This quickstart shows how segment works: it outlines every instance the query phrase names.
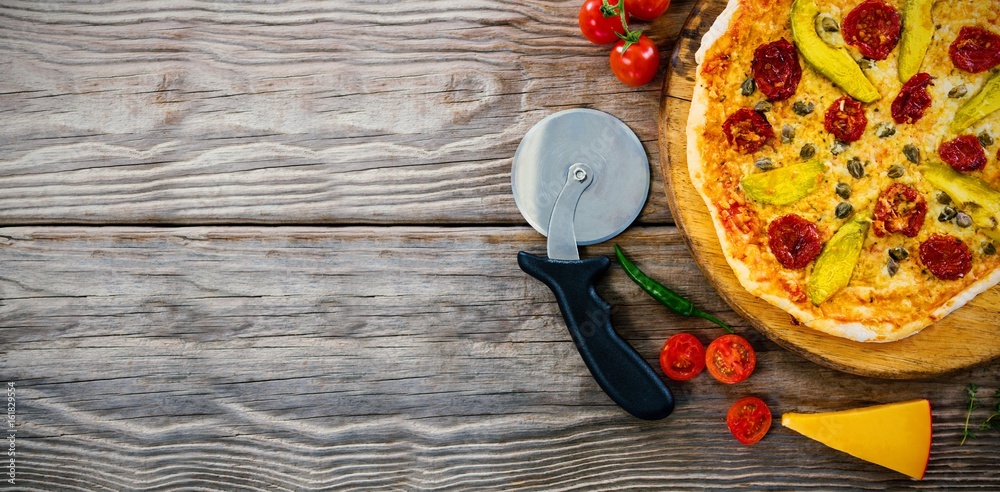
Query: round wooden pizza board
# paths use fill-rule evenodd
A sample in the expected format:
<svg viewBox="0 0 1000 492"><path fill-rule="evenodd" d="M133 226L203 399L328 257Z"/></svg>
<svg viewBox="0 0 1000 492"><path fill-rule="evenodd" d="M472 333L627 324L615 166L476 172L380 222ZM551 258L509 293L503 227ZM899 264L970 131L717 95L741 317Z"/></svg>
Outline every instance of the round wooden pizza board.
<svg viewBox="0 0 1000 492"><path fill-rule="evenodd" d="M990 289L965 306L915 335L897 342L885 343L861 343L827 335L796 324L789 314L748 293L739 283L723 255L708 209L690 181L686 156L686 126L695 77L696 63L694 57L702 37L725 7L728 0L701 0L695 7L682 30L665 77L659 113L659 140L661 165L669 207L697 263L708 279L730 306L760 331L780 345L812 361L837 370L867 376L903 379L926 378L985 363L1000 357L1000 286Z"/></svg>

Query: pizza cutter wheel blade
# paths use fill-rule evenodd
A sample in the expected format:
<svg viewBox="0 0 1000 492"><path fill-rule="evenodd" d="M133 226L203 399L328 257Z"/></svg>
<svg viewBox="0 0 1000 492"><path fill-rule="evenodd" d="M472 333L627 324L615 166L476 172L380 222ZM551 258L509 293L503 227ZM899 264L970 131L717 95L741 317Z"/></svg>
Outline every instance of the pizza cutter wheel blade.
<svg viewBox="0 0 1000 492"><path fill-rule="evenodd" d="M522 140L514 156L511 175L514 198L521 213L536 230L547 237L547 258L519 251L518 263L522 270L546 284L554 293L570 334L590 372L607 395L626 411L639 418L653 420L664 418L672 412L674 405L672 394L652 368L613 328L610 321L611 306L597 294L594 281L609 268L610 259L605 256L580 260L577 246L605 241L619 234L633 222L646 202L649 186L649 165L641 142L625 124L607 113L587 109L573 109L550 115L531 128Z"/></svg>

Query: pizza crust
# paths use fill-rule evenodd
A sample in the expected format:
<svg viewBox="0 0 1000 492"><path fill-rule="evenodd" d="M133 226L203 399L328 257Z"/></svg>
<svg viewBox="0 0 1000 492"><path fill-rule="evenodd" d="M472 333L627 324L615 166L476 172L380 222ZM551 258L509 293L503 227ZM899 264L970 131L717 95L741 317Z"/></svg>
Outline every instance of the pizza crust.
<svg viewBox="0 0 1000 492"><path fill-rule="evenodd" d="M709 195L705 192L706 182L705 164L701 155L701 135L704 129L709 108L709 96L702 72L706 54L717 41L728 32L732 20L739 10L741 0L729 0L728 4L703 37L701 45L695 55L697 66L695 83L686 130L688 168L692 183L705 202L713 221L723 254L741 285L752 294L787 312L799 322L809 327L828 334L860 342L890 342L910 336L962 306L978 295L1000 282L1000 269L993 270L990 274L968 286L938 307L901 325L885 322L874 322L870 320L845 322L817 315L816 310L808 311L785 296L773 294L773 284L756 281L747 264L737 259L734 250L737 246L730 240L717 208Z"/></svg>
<svg viewBox="0 0 1000 492"><path fill-rule="evenodd" d="M695 61L700 66L703 62L706 51L711 45L727 31L730 19L737 9L739 5L739 0L729 0L728 4L721 14L716 19L703 37L699 48L695 54Z"/></svg>

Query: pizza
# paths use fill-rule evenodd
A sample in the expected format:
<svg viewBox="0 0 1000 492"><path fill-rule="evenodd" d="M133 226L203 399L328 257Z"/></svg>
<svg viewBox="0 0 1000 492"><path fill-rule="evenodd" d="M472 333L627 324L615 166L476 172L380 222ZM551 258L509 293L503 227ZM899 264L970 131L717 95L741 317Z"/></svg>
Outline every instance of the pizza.
<svg viewBox="0 0 1000 492"><path fill-rule="evenodd" d="M1000 49L1000 0L731 0L702 41L687 129L687 158L691 181L707 205L725 257L744 289L791 314L795 321L829 334L863 342L890 342L916 333L1000 282Z"/></svg>

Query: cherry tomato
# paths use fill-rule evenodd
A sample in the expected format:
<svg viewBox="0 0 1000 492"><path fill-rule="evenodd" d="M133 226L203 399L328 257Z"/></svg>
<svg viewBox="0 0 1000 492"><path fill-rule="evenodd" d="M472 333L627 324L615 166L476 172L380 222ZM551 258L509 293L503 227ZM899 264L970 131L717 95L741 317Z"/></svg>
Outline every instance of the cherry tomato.
<svg viewBox="0 0 1000 492"><path fill-rule="evenodd" d="M822 252L823 243L819 231L815 224L795 214L788 214L772 221L767 228L769 247L779 263L785 268L794 269L804 268Z"/></svg>
<svg viewBox="0 0 1000 492"><path fill-rule="evenodd" d="M932 103L931 97L927 90L927 86L932 85L932 77L927 73L916 73L903 86L891 105L891 113L896 124L914 123L922 117L925 111Z"/></svg>
<svg viewBox="0 0 1000 492"><path fill-rule="evenodd" d="M596 44L610 44L619 40L618 34L625 33L620 17L616 14L606 18L602 10L603 0L586 0L579 11L578 20L581 31L587 39ZM609 5L618 5L619 0L609 0ZM626 10L626 21L630 18Z"/></svg>
<svg viewBox="0 0 1000 492"><path fill-rule="evenodd" d="M788 99L794 94L801 79L802 71L799 63L798 52L794 45L783 38L776 41L759 46L755 49L753 59L751 63L752 75L758 89L771 101L778 101Z"/></svg>
<svg viewBox="0 0 1000 492"><path fill-rule="evenodd" d="M732 384L745 380L753 372L756 361L755 353L748 341L739 335L729 334L720 337L711 342L706 351L706 366L709 372L714 378L723 383Z"/></svg>
<svg viewBox="0 0 1000 492"><path fill-rule="evenodd" d="M701 373L705 366L705 350L703 344L695 337L688 333L679 333L670 337L666 342L660 353L660 365L665 375L671 379L679 381L685 381L691 379Z"/></svg>
<svg viewBox="0 0 1000 492"><path fill-rule="evenodd" d="M946 280L955 280L963 278L971 269L972 254L967 245L960 239L953 236L941 234L934 234L919 246L919 256L922 263L937 277Z"/></svg>
<svg viewBox="0 0 1000 492"><path fill-rule="evenodd" d="M861 138L868 122L862 104L847 96L843 96L835 101L826 111L824 125L825 129L839 139L848 143L853 142Z"/></svg>
<svg viewBox="0 0 1000 492"><path fill-rule="evenodd" d="M661 16L667 9L671 0L625 0L625 7L628 14L634 17L642 20L651 21Z"/></svg>
<svg viewBox="0 0 1000 492"><path fill-rule="evenodd" d="M979 142L975 135L968 134L966 135L961 135L952 140L941 143L938 150L938 154L943 161L948 164L957 171L975 171L983 168L987 162L987 158L983 147Z"/></svg>
<svg viewBox="0 0 1000 492"><path fill-rule="evenodd" d="M636 87L641 86L651 81L656 75L660 61L658 48L650 38L641 34L637 42L629 46L627 50L622 51L626 43L624 40L620 40L614 46L610 55L610 63L612 71L621 81L630 86Z"/></svg>
<svg viewBox="0 0 1000 492"><path fill-rule="evenodd" d="M740 153L751 154L763 147L767 140L774 137L774 131L763 112L757 112L750 108L741 108L727 118L721 126L729 144L734 146Z"/></svg>
<svg viewBox="0 0 1000 492"><path fill-rule="evenodd" d="M895 7L879 0L867 0L850 11L844 19L843 23L842 32L845 42L857 48L863 56L876 60L884 60L896 45L901 35L901 18Z"/></svg>
<svg viewBox="0 0 1000 492"><path fill-rule="evenodd" d="M898 232L908 237L916 237L924 222L927 209L926 200L913 188L903 183L895 183L880 194L875 205L873 225L874 233L877 237L884 237L895 232Z"/></svg>
<svg viewBox="0 0 1000 492"><path fill-rule="evenodd" d="M729 410L727 414L727 426L734 437L740 442L746 445L750 445L759 441L768 431L771 425L772 417L771 413L765 402L756 397L749 396L738 400Z"/></svg>
<svg viewBox="0 0 1000 492"><path fill-rule="evenodd" d="M962 27L957 38L949 47L949 55L955 66L963 70L974 73L979 73L990 69L1000 63L1000 36L988 30L978 26Z"/></svg>

